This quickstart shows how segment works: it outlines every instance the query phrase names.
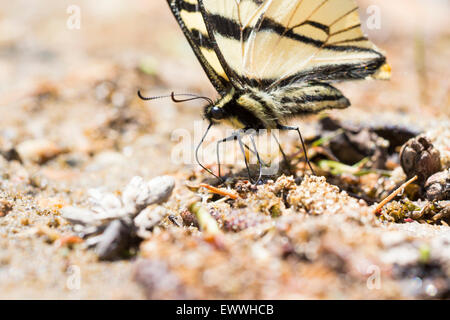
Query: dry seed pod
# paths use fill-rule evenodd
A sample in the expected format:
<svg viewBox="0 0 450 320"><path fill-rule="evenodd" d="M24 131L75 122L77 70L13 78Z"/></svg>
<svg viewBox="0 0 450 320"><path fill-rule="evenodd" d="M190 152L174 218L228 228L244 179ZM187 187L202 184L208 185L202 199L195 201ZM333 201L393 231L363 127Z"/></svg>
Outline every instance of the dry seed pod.
<svg viewBox="0 0 450 320"><path fill-rule="evenodd" d="M442 207L442 208L439 213L434 216L433 215L433 220L437 221L440 220L450 219L450 201L440 201L439 203L438 201L438 206Z"/></svg>
<svg viewBox="0 0 450 320"><path fill-rule="evenodd" d="M428 177L441 170L440 153L437 149L435 149L429 139L424 136L419 136L408 141L402 148L400 152L400 162L403 169L406 174L408 179L416 175L418 176L418 182L422 185L424 184Z"/></svg>
<svg viewBox="0 0 450 320"><path fill-rule="evenodd" d="M427 199L431 201L436 200L450 200L450 170L445 170L435 174L428 178L425 184L425 190Z"/></svg>

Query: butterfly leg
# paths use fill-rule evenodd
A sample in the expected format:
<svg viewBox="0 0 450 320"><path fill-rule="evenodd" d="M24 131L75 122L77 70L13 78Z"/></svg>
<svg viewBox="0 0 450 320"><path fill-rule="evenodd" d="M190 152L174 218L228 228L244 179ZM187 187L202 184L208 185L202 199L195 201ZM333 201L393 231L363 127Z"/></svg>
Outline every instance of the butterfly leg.
<svg viewBox="0 0 450 320"><path fill-rule="evenodd" d="M225 142L234 141L238 139L239 131L238 131L236 132L235 132L230 136L221 140L218 141L216 147L216 152L218 167L218 172L220 179L222 179L221 175L221 171L220 154L220 144Z"/></svg>
<svg viewBox="0 0 450 320"><path fill-rule="evenodd" d="M254 138L255 132L251 130L240 130L235 132L230 136L218 141L216 147L216 152L218 167L218 173L221 180L223 181L221 174L220 149L220 145L223 143L238 140L241 151L244 157L244 161L248 172L249 178L252 181L250 169L245 152L245 148L256 156L259 164L259 176L256 182L257 185L260 182L262 174L262 167L263 165L267 166L263 161L260 156L257 150L256 145ZM253 149L243 142L242 139L246 135L250 135L250 139L252 143Z"/></svg>
<svg viewBox="0 0 450 320"><path fill-rule="evenodd" d="M242 137L239 133L237 137L241 151L244 157L244 160L245 164L248 174L249 180L252 182L251 174L249 164L247 160L247 159L244 148L244 144L242 140Z"/></svg>
<svg viewBox="0 0 450 320"><path fill-rule="evenodd" d="M210 170L201 164L201 163L199 159L199 150L203 143L209 131L213 124L211 123L210 123L202 138L200 142L197 146L195 150L195 158L197 162L200 166L202 168L209 173L220 180L221 182L222 180L222 178L216 175Z"/></svg>
<svg viewBox="0 0 450 320"><path fill-rule="evenodd" d="M257 180L255 184L256 185L258 185L261 180L262 174L262 167L263 163L257 150L256 145L254 138L255 133L251 133L253 134L250 134L250 139L252 143L253 147L255 151L259 166L259 175ZM250 174L249 172L249 176L250 178Z"/></svg>
<svg viewBox="0 0 450 320"><path fill-rule="evenodd" d="M244 147L248 150L254 155L258 157L259 155L255 147L255 150L251 149L247 144L243 143ZM267 167L271 166L269 164L265 162L259 157L258 161L260 161L263 166Z"/></svg>
<svg viewBox="0 0 450 320"><path fill-rule="evenodd" d="M274 133L272 133L273 138L274 138L278 145L280 151L282 155L283 159L286 164L288 168L289 172L292 172L292 170L289 159L288 160L287 156L282 148L282 147L278 139Z"/></svg>
<svg viewBox="0 0 450 320"><path fill-rule="evenodd" d="M305 144L302 136L299 127L294 127L288 126L280 125L279 124L278 129L283 130L297 131L299 135L301 141L305 159L313 175L314 174L315 176L315 173L308 158Z"/></svg>

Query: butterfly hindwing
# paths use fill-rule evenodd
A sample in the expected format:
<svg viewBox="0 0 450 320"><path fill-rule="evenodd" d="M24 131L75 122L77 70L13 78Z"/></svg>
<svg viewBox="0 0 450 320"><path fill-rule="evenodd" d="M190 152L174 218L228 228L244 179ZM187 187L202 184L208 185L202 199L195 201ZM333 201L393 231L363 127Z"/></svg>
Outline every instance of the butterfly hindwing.
<svg viewBox="0 0 450 320"><path fill-rule="evenodd" d="M337 89L326 83L313 81L309 82L296 83L276 88L267 92L254 88L249 88L246 92L237 99L237 104L243 106L262 122L262 127L267 128L277 128L280 123L299 116L310 114L314 114L327 109L342 109L350 106L349 100Z"/></svg>
<svg viewBox="0 0 450 320"><path fill-rule="evenodd" d="M221 65L214 50L212 42L209 36L201 13L200 14L199 5L197 0L168 0L169 5L180 26L193 50L211 82L218 92L221 93L226 92L230 86L228 78Z"/></svg>
<svg viewBox="0 0 450 320"><path fill-rule="evenodd" d="M278 102L276 104L280 119L292 118L298 116L309 114L314 114L329 109L342 109L350 106L349 100L336 88L326 83L313 81L313 82L294 83L290 85L275 88L274 90L271 90L271 94L274 100Z"/></svg>
<svg viewBox="0 0 450 320"><path fill-rule="evenodd" d="M198 0L212 42L219 60L234 85L264 88L272 88L289 84L295 82L363 79L376 74L385 63L385 57L364 35L361 27L356 2L352 0Z"/></svg>

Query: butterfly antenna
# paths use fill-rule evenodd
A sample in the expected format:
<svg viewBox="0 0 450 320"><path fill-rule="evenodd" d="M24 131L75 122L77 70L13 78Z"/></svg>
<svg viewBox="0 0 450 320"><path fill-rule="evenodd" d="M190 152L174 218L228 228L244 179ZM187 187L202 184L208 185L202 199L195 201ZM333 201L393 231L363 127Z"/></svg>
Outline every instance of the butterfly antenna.
<svg viewBox="0 0 450 320"><path fill-rule="evenodd" d="M213 104L213 102L210 98L193 94L176 94L173 92L169 95L156 96L152 97L147 97L143 96L140 90L137 93L138 97L142 100L147 101L160 99L167 98L171 98L173 102L178 103L196 100L201 99L206 100L209 104ZM181 96L188 97L190 98L182 99L176 99L176 97L183 97Z"/></svg>
<svg viewBox="0 0 450 320"><path fill-rule="evenodd" d="M198 152L206 137L209 131L213 124L214 123L210 123L207 129L200 142L196 148L195 153L195 157L196 161L199 165L199 166L212 175L218 179L219 179L219 181L223 182L223 179L215 174L209 169L202 165L200 161L199 162Z"/></svg>
<svg viewBox="0 0 450 320"><path fill-rule="evenodd" d="M165 98L167 98L171 96L160 96L148 97L144 97L141 93L139 89L137 93L137 94L140 99L146 101L155 100Z"/></svg>
<svg viewBox="0 0 450 320"><path fill-rule="evenodd" d="M173 91L170 96L173 102L177 103L190 101L200 99L206 100L208 103L212 105L213 103L213 101L209 98L208 97L191 94L181 94L175 95ZM189 96L192 98L182 99L184 100L179 100L175 98L177 96Z"/></svg>

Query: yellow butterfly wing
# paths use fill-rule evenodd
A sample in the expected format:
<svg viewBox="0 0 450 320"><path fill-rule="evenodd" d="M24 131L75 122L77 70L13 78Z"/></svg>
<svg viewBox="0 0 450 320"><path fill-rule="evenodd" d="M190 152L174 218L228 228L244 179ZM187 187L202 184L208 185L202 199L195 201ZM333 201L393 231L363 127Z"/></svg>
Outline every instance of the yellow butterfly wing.
<svg viewBox="0 0 450 320"><path fill-rule="evenodd" d="M198 0L205 23L219 60L231 80L235 86L256 86L266 88L271 88L297 82L314 80L328 81L363 79L371 76L377 78L384 70L384 78L389 71L386 67L386 59L376 46L366 38L362 30L355 0Z"/></svg>
<svg viewBox="0 0 450 320"><path fill-rule="evenodd" d="M212 42L209 36L199 8L199 4L197 0L168 0L168 3L175 17L193 50L209 79L218 92L221 93L226 92L230 86L229 80L222 67L214 50Z"/></svg>

